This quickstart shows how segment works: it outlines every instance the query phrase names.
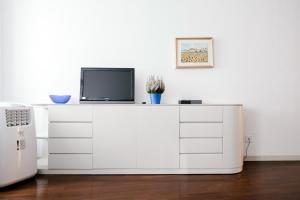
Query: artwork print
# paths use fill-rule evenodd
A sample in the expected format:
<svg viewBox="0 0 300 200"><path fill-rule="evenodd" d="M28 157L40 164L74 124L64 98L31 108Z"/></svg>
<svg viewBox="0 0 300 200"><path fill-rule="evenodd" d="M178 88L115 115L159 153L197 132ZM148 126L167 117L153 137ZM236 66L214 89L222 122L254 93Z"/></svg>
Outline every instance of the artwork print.
<svg viewBox="0 0 300 200"><path fill-rule="evenodd" d="M188 68L207 67L213 67L213 59L212 38L177 38L176 41L176 64L177 68Z"/></svg>

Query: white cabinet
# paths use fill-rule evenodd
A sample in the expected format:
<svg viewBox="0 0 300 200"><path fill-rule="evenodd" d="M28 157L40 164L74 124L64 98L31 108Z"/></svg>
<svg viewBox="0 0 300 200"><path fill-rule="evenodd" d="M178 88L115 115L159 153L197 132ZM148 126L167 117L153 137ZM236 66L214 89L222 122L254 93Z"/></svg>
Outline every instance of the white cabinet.
<svg viewBox="0 0 300 200"><path fill-rule="evenodd" d="M48 170L43 173L59 173L118 174L169 174L236 173L241 171L243 166L243 119L242 106L238 105L124 105L120 104L114 105L96 105L49 105L49 147Z"/></svg>
<svg viewBox="0 0 300 200"><path fill-rule="evenodd" d="M179 168L179 124L178 107L168 106L115 106L96 106L94 110L94 115L93 138L94 142L93 151L93 167L96 168Z"/></svg>
<svg viewBox="0 0 300 200"><path fill-rule="evenodd" d="M180 137L184 138L203 137L223 137L223 123L180 123Z"/></svg>
<svg viewBox="0 0 300 200"><path fill-rule="evenodd" d="M92 124L93 118L92 113L92 107L85 105L52 105L48 107L49 113L49 117L48 133L49 131L48 150L49 154L48 159L48 168L52 170L63 169L92 169L92 150L93 145L92 136Z"/></svg>
<svg viewBox="0 0 300 200"><path fill-rule="evenodd" d="M180 157L180 167L184 169L207 169L212 168L216 169L219 168L223 168L223 155L221 154L181 154Z"/></svg>
<svg viewBox="0 0 300 200"><path fill-rule="evenodd" d="M92 169L92 155L90 154L50 154L48 157L48 168L51 169L67 169L71 170L78 169Z"/></svg>
<svg viewBox="0 0 300 200"><path fill-rule="evenodd" d="M124 106L111 105L103 106L95 106L94 111L93 136L93 167L97 169L98 168L137 168L136 157L137 136L139 123L138 124L139 117L138 115L139 111L138 107Z"/></svg>
<svg viewBox="0 0 300 200"><path fill-rule="evenodd" d="M222 122L223 120L223 106L200 106L190 105L186 106L182 105L184 106L180 106L180 121L183 122Z"/></svg>
<svg viewBox="0 0 300 200"><path fill-rule="evenodd" d="M49 137L52 138L70 138L68 137L77 138L81 138L92 137L92 123L80 123L76 122L72 123L67 123L61 122L63 123L49 123Z"/></svg>
<svg viewBox="0 0 300 200"><path fill-rule="evenodd" d="M197 106L191 105L189 106L180 106L180 150L180 168L198 168L202 169L209 168L222 168L223 164L223 106Z"/></svg>
<svg viewBox="0 0 300 200"><path fill-rule="evenodd" d="M222 144L222 138L187 138L183 139L180 139L180 153L210 153L214 154L218 153L222 153L223 149Z"/></svg>
<svg viewBox="0 0 300 200"><path fill-rule="evenodd" d="M224 106L224 111L223 134L224 132L223 141L223 167L226 168L236 168L243 165L243 160L244 139L243 128L243 111L241 106Z"/></svg>
<svg viewBox="0 0 300 200"><path fill-rule="evenodd" d="M90 122L93 120L92 117L92 107L88 105L67 105L69 106L61 105L51 105L53 106L49 106L49 121L52 122Z"/></svg>
<svg viewBox="0 0 300 200"><path fill-rule="evenodd" d="M50 138L49 141L48 150L49 148L49 153L53 154L57 153L58 154L64 153L68 154L72 153L75 154L91 154L92 152L92 139L86 138Z"/></svg>
<svg viewBox="0 0 300 200"><path fill-rule="evenodd" d="M149 106L145 107L140 107L139 112L139 123L138 138L137 142L138 146L137 151L137 168L179 168L179 122L178 124L179 118L178 111L179 113L179 108L174 106Z"/></svg>

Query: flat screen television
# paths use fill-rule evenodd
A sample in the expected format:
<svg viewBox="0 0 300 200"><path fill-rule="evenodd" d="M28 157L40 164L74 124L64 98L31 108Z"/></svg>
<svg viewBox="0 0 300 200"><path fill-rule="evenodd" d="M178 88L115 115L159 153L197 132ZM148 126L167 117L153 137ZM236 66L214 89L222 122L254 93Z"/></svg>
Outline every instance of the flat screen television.
<svg viewBox="0 0 300 200"><path fill-rule="evenodd" d="M80 103L134 103L135 85L135 81L134 68L81 68L80 95Z"/></svg>

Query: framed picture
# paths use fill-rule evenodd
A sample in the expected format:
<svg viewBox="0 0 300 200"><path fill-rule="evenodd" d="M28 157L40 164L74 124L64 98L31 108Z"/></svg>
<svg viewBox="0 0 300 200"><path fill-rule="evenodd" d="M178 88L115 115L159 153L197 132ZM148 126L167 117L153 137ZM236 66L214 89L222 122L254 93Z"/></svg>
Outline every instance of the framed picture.
<svg viewBox="0 0 300 200"><path fill-rule="evenodd" d="M191 37L189 38L176 38L176 68L194 68L213 67L213 38L211 37Z"/></svg>

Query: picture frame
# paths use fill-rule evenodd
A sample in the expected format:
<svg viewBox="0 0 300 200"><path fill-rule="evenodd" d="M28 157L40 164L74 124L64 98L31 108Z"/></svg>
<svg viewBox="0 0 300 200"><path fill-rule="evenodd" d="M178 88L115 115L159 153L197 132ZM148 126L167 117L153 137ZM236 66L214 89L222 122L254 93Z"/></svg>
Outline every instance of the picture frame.
<svg viewBox="0 0 300 200"><path fill-rule="evenodd" d="M176 68L180 69L181 68L211 68L214 66L213 45L213 38L211 37L183 37L179 38L176 38Z"/></svg>

